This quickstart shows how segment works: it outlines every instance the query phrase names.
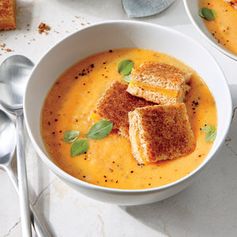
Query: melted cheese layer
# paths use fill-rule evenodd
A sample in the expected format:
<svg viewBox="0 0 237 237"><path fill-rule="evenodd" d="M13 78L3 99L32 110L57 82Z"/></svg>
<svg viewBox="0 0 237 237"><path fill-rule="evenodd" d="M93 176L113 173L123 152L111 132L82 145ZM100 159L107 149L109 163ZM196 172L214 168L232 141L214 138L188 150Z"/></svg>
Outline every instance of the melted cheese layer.
<svg viewBox="0 0 237 237"><path fill-rule="evenodd" d="M156 92L162 95L169 97L177 97L179 93L179 91L175 90L168 89L159 87L157 86L149 85L149 84L138 81L134 81L134 80L130 82L129 86L132 87L138 87L148 91L155 92Z"/></svg>

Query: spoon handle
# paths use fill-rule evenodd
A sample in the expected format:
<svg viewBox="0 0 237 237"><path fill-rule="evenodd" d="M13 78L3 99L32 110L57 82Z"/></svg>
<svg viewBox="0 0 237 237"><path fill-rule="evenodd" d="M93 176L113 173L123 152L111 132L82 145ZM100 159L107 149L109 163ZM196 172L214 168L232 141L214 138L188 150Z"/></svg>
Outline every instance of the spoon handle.
<svg viewBox="0 0 237 237"><path fill-rule="evenodd" d="M37 235L37 237L51 237L51 235L48 231L45 225L40 221L36 211L35 211L33 206L31 204L30 207L30 211L31 221L34 229ZM10 167L5 168L5 169L10 179L13 184L14 187L18 194L18 182L15 175L13 171Z"/></svg>
<svg viewBox="0 0 237 237"><path fill-rule="evenodd" d="M16 120L17 140L17 163L18 181L19 199L21 218L22 232L22 236L25 237L32 237L32 234L30 222L30 214L29 203L28 190L27 179L26 166L24 150L24 146L23 125L23 114L22 112L18 114L17 115Z"/></svg>

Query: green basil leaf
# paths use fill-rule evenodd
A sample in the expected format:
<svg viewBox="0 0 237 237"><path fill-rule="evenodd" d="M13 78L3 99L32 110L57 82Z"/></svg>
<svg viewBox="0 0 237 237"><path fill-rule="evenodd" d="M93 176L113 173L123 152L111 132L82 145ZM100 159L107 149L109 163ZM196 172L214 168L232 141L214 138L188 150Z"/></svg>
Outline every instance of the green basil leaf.
<svg viewBox="0 0 237 237"><path fill-rule="evenodd" d="M202 128L200 129L206 134L205 139L207 142L214 142L214 141L216 137L217 132L216 131L216 127L212 125L208 125L208 124Z"/></svg>
<svg viewBox="0 0 237 237"><path fill-rule="evenodd" d="M76 139L77 141L77 139L80 134L80 132L76 130L67 130L69 131L65 131L64 134L64 141L68 143L71 143L75 141Z"/></svg>
<svg viewBox="0 0 237 237"><path fill-rule="evenodd" d="M80 156L78 155L83 154L87 152L89 147L89 144L87 139L80 139L82 140L77 140L72 144L70 154L71 152L71 157Z"/></svg>
<svg viewBox="0 0 237 237"><path fill-rule="evenodd" d="M118 71L121 75L126 76L130 75L131 72L133 68L134 64L134 62L130 60L125 60L121 61L118 65Z"/></svg>
<svg viewBox="0 0 237 237"><path fill-rule="evenodd" d="M101 139L107 136L111 132L113 127L113 123L111 121L107 120L100 120L100 121L93 125L89 131L87 135L88 138L93 139L97 139L95 140Z"/></svg>
<svg viewBox="0 0 237 237"><path fill-rule="evenodd" d="M201 8L199 11L199 16L203 18L208 21L212 21L215 20L216 15L214 10L209 8Z"/></svg>
<svg viewBox="0 0 237 237"><path fill-rule="evenodd" d="M123 79L125 82L130 83L131 81L131 75L126 75L128 76L124 76Z"/></svg>

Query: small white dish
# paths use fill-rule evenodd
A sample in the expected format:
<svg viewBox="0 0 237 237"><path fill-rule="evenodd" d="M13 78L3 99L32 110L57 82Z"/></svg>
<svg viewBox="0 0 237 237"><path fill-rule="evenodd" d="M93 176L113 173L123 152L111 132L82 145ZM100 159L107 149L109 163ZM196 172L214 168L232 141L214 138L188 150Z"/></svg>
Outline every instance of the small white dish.
<svg viewBox="0 0 237 237"><path fill-rule="evenodd" d="M142 22L128 21L111 21L90 26L71 35L63 40L46 53L36 66L29 80L24 100L24 112L27 129L31 140L38 154L48 167L64 181L76 190L90 197L101 201L124 205L135 205L155 202L171 196L186 188L195 178L199 172L203 170L204 166L213 158L223 142L230 126L232 113L232 102L228 86L222 71L215 60L205 48L195 41L187 36L174 30L161 26ZM147 189L133 190L125 190L103 187L84 182L73 177L64 171L53 162L48 155L44 146L41 134L41 112L45 98L54 83L63 72L81 59L93 54L110 49L132 47L150 49L172 55L190 66L200 74L212 93L216 101L218 120L217 136L212 148L205 160L200 166L188 175L177 181L161 187Z"/></svg>
<svg viewBox="0 0 237 237"><path fill-rule="evenodd" d="M237 61L237 55L234 54L227 49L223 46L217 42L217 41L208 30L205 25L202 18L199 15L199 11L200 7L199 4L199 0L183 0L186 11L192 23L202 36L204 36L210 43L213 46L228 57Z"/></svg>

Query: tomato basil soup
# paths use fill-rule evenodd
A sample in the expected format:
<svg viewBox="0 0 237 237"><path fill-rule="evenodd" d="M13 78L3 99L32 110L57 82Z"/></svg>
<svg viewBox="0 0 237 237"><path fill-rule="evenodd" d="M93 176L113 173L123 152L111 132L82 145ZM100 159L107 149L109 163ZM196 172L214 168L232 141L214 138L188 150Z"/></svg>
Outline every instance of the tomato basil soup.
<svg viewBox="0 0 237 237"><path fill-rule="evenodd" d="M231 5L231 4L223 0L201 0L200 3L200 9L205 8L206 8L210 9L213 13L213 17L212 18L208 20L204 18L204 22L207 28L216 40L227 49L235 54L237 54L237 9L232 6Z"/></svg>
<svg viewBox="0 0 237 237"><path fill-rule="evenodd" d="M190 173L202 163L212 146L212 142L207 141L207 135L202 128L208 128L209 125L216 128L217 116L215 102L208 88L196 72L176 59L167 55L148 50L135 49L122 49L110 50L89 57L77 63L60 76L49 92L42 110L42 134L46 149L50 157L58 166L71 175L81 180L94 184L113 188L126 189L142 189L161 186L175 181ZM64 142L63 138L65 131L72 130L80 131L80 138L85 137L91 127L98 119L94 114L97 102L112 82L116 80L120 81L124 80L118 72L118 63L125 59L133 60L135 68L147 61L161 62L173 65L186 72L192 72L192 76L190 82L191 89L187 95L185 103L188 111L189 117L196 141L196 150L190 155L173 160L165 161L154 164L138 165L131 152L130 140L115 133L111 133L106 137L100 140L89 139L89 148L86 154L82 154L72 158L70 154L71 144Z"/></svg>

